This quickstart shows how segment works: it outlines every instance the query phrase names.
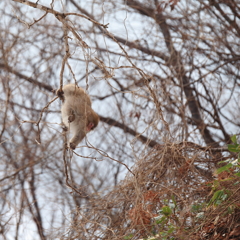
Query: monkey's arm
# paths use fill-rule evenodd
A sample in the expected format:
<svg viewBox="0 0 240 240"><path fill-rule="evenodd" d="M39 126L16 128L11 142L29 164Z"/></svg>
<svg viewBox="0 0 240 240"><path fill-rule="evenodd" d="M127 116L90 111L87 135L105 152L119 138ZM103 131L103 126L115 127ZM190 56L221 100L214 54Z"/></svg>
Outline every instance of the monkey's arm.
<svg viewBox="0 0 240 240"><path fill-rule="evenodd" d="M75 125L70 125L71 127L70 131L71 130L73 134L73 136L69 142L70 147L71 149L75 149L77 145L81 142L86 135L86 129L85 124L81 123L83 124Z"/></svg>

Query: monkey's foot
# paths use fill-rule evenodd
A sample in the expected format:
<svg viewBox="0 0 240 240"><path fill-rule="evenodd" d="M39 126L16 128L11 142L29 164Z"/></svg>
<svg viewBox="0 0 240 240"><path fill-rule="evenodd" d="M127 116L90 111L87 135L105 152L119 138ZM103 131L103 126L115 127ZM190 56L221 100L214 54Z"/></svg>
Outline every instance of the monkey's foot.
<svg viewBox="0 0 240 240"><path fill-rule="evenodd" d="M64 125L63 124L62 129L65 133L66 132L68 131L68 127Z"/></svg>
<svg viewBox="0 0 240 240"><path fill-rule="evenodd" d="M63 102L64 100L64 92L61 90L59 88L56 92L56 94Z"/></svg>
<svg viewBox="0 0 240 240"><path fill-rule="evenodd" d="M68 122L70 123L74 121L75 119L75 114L73 112L73 114L68 116Z"/></svg>

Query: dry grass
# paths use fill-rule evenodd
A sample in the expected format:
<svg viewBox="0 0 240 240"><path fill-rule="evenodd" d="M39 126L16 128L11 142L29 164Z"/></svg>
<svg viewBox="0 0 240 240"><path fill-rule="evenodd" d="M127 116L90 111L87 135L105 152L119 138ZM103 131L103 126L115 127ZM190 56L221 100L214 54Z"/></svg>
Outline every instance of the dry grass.
<svg viewBox="0 0 240 240"><path fill-rule="evenodd" d="M68 239L128 239L137 239L146 238L154 234L167 233L171 227L172 232L168 233L168 237L164 238L159 235L154 239L186 239L187 235L189 239L231 239L229 238L215 238L216 234L224 234L229 236L233 230L237 231L236 223L240 221L238 208L233 208L232 214L224 216L226 208L240 202L238 190L239 185L233 185L234 179L228 181L214 180L221 183L216 187L220 189L223 186L233 193L226 203L221 204L219 207L207 206L205 204L203 208L195 212L191 210L194 205L199 206L204 203L209 202L212 196L212 185L214 182L212 175L217 162L220 161L220 153L212 153L210 149L203 149L193 144L186 143L184 144L168 144L160 145L151 150L149 154L139 159L135 166L132 170L135 176L128 174L124 180L114 189L104 196L95 196L85 208L78 209L75 213L75 220L71 226L69 235L64 237ZM171 214L167 216L165 221L157 224L154 218L158 216L161 209L169 204L173 205ZM195 216L202 211L205 217L201 219ZM227 227L220 231L218 228L227 223Z"/></svg>

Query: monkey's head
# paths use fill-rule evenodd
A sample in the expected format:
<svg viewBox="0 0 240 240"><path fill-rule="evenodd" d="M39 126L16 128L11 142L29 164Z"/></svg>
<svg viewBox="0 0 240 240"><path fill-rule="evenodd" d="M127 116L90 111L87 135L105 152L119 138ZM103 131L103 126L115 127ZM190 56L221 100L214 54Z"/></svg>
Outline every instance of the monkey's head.
<svg viewBox="0 0 240 240"><path fill-rule="evenodd" d="M97 127L99 121L99 117L98 114L93 111L92 112L88 117L87 129L87 133L88 132L92 130Z"/></svg>

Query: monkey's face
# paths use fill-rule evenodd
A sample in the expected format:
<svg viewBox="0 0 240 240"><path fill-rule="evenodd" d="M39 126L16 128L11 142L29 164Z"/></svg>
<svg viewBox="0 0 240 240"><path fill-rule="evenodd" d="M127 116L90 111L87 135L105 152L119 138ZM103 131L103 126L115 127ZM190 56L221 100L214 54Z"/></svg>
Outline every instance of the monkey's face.
<svg viewBox="0 0 240 240"><path fill-rule="evenodd" d="M96 127L93 122L89 122L87 126L87 132L91 131L92 130Z"/></svg>
<svg viewBox="0 0 240 240"><path fill-rule="evenodd" d="M88 132L92 130L97 127L99 121L99 117L98 114L93 111L92 110L91 115L90 113L87 117L87 122L86 131Z"/></svg>

